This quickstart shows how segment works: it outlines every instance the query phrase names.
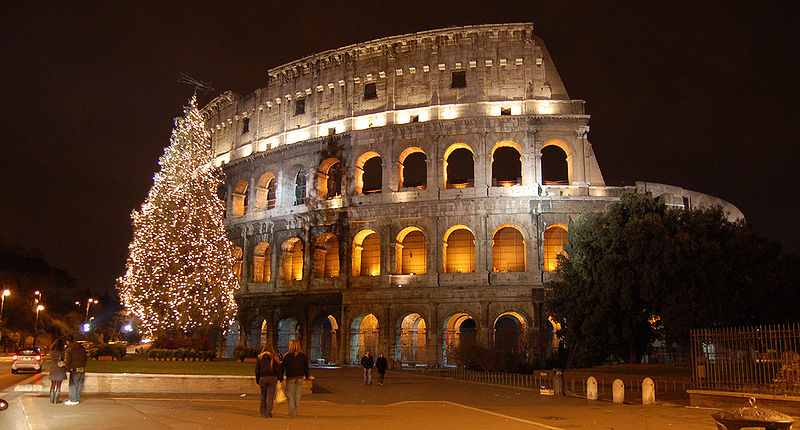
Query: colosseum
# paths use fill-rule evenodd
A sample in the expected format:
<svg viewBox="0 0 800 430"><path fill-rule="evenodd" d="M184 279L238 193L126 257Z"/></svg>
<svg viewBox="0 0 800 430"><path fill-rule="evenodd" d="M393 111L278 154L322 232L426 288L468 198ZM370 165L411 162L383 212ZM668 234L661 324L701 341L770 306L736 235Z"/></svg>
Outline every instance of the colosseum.
<svg viewBox="0 0 800 430"><path fill-rule="evenodd" d="M447 28L385 38L318 53L267 71L265 87L243 96L226 91L204 107L216 159L225 172L226 224L236 247L240 313L237 342L254 348L267 343L284 352L289 339L300 339L315 363L355 364L364 352L383 353L397 366L452 366L458 346L470 344L542 358L549 353L553 330L546 308L547 288L566 240L571 219L583 213L601 211L625 192L652 193L674 207L723 206L733 218L743 215L726 201L675 186L642 182L629 186L606 186L589 138L589 120L584 101L570 98L548 50L529 22Z"/></svg>

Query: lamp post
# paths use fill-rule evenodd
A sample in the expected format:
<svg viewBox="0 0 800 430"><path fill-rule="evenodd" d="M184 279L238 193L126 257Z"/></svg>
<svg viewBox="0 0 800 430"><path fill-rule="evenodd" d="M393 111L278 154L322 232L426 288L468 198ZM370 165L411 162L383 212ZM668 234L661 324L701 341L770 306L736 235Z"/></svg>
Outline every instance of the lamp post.
<svg viewBox="0 0 800 430"><path fill-rule="evenodd" d="M4 343L2 343L4 323L4 313L3 315L4 307L4 302L6 297L11 295L11 289L3 289L0 300L0 350L5 351Z"/></svg>
<svg viewBox="0 0 800 430"><path fill-rule="evenodd" d="M87 301L86 309L85 314L85 320L88 320L89 316L89 311L92 304L96 304L95 305L99 303L99 300L90 298Z"/></svg>
<svg viewBox="0 0 800 430"><path fill-rule="evenodd" d="M41 304L40 304L36 306L35 322L34 327L34 334L33 345L36 346L36 343L38 335L38 326L39 312L44 310L46 308Z"/></svg>

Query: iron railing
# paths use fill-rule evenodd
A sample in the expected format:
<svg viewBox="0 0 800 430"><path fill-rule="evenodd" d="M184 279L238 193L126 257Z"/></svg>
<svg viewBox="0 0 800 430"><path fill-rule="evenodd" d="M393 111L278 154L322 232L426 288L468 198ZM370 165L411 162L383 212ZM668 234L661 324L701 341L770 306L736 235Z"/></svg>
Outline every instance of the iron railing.
<svg viewBox="0 0 800 430"><path fill-rule="evenodd" d="M698 329L692 330L690 334L691 340L692 388L704 390L717 390L774 394L800 394L800 323L730 328Z"/></svg>

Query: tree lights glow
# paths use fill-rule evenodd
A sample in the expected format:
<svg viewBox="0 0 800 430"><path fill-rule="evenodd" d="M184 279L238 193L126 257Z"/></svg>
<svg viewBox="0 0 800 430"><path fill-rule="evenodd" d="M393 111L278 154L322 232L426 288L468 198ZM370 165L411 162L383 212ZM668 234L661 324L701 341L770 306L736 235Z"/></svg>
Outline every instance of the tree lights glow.
<svg viewBox="0 0 800 430"><path fill-rule="evenodd" d="M224 205L217 192L222 182L220 170L212 167L212 152L210 133L206 130L203 117L197 106L196 97L192 97L184 110L184 117L176 119L169 146L159 160L161 170L154 176L154 183L142 207L132 213L133 233L125 274L118 284L121 299L125 307L130 310L137 321L140 332L147 337L156 337L170 331L187 334L197 329L228 328L236 312L234 294L239 284L233 270L234 261L232 244L226 236L224 222Z"/></svg>

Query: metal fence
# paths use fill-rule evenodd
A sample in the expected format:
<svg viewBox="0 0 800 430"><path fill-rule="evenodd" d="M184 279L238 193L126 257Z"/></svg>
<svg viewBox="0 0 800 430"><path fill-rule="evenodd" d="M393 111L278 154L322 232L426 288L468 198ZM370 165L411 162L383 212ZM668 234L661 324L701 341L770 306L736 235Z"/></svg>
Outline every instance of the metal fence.
<svg viewBox="0 0 800 430"><path fill-rule="evenodd" d="M800 323L789 324L731 328L699 329L691 331L692 388L699 389L765 393L772 394L800 394Z"/></svg>

